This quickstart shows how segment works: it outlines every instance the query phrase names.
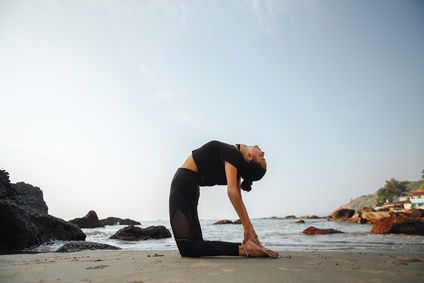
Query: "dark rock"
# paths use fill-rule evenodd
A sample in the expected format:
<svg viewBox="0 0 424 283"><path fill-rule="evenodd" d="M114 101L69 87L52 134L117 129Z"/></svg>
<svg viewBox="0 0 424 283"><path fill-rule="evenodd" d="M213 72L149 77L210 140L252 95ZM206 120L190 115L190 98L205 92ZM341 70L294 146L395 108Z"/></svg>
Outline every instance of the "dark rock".
<svg viewBox="0 0 424 283"><path fill-rule="evenodd" d="M115 217L108 217L108 218L100 220L101 225L105 226L108 225L141 225L141 223L137 221L132 220L127 218L128 219L123 219Z"/></svg>
<svg viewBox="0 0 424 283"><path fill-rule="evenodd" d="M420 220L408 217L402 217L398 215L392 215L394 216L379 219L375 222L370 234L413 234L424 235L424 222Z"/></svg>
<svg viewBox="0 0 424 283"><path fill-rule="evenodd" d="M412 210L409 216L412 218L419 219L423 219L424 217L424 210L420 209L415 209L413 210Z"/></svg>
<svg viewBox="0 0 424 283"><path fill-rule="evenodd" d="M300 220L295 223L305 223L305 221L301 219Z"/></svg>
<svg viewBox="0 0 424 283"><path fill-rule="evenodd" d="M11 201L4 200L0 200L0 251L18 251L36 246L55 240L71 241L76 240L85 240L86 236L79 227L75 225L32 208L28 207L19 206Z"/></svg>
<svg viewBox="0 0 424 283"><path fill-rule="evenodd" d="M411 214L409 213L407 213L400 211L399 212L395 211L395 214L401 217L409 217L414 218L416 217L411 217Z"/></svg>
<svg viewBox="0 0 424 283"><path fill-rule="evenodd" d="M355 211L351 209L340 209L333 213L332 217L333 221L346 221L355 214Z"/></svg>
<svg viewBox="0 0 424 283"><path fill-rule="evenodd" d="M101 224L96 213L97 212L90 210L87 215L82 218L76 218L72 220L69 221L69 222L77 225L81 228L92 228L103 227L105 226Z"/></svg>
<svg viewBox="0 0 424 283"><path fill-rule="evenodd" d="M229 224L242 224L241 220L239 219L235 221L234 222L230 220L224 220L218 221L212 224L214 225Z"/></svg>
<svg viewBox="0 0 424 283"><path fill-rule="evenodd" d="M68 252L76 252L86 250L120 250L121 248L114 246L106 244L90 242L81 241L77 241L75 242L71 242L66 244L59 248L56 252L63 252L61 253Z"/></svg>
<svg viewBox="0 0 424 283"><path fill-rule="evenodd" d="M28 206L39 210L46 213L48 212L48 208L45 202L43 197L43 193L40 188L27 184L23 182L19 182L15 184L10 183L8 171L0 170L0 199L9 200L21 206Z"/></svg>
<svg viewBox="0 0 424 283"><path fill-rule="evenodd" d="M122 219L119 223L119 225L141 225L141 223L137 221L127 218L126 219Z"/></svg>
<svg viewBox="0 0 424 283"><path fill-rule="evenodd" d="M44 201L43 194L42 190L39 188L23 182L19 182L15 184L12 184L13 188L18 192L21 197L26 203L27 205L31 207L39 210L43 212L48 213L48 208L46 202Z"/></svg>
<svg viewBox="0 0 424 283"><path fill-rule="evenodd" d="M232 224L234 223L230 220L220 220L222 221L218 221L214 223L212 224L214 225L228 224Z"/></svg>
<svg viewBox="0 0 424 283"><path fill-rule="evenodd" d="M313 216L304 216L298 218L300 219L319 219L323 218L315 215L311 215Z"/></svg>
<svg viewBox="0 0 424 283"><path fill-rule="evenodd" d="M318 235L328 234L341 233L345 233L343 232L338 230L332 229L322 229L316 228L312 226L310 226L301 233L303 233L309 235L315 235L320 234Z"/></svg>
<svg viewBox="0 0 424 283"><path fill-rule="evenodd" d="M132 241L145 240L154 239L171 238L171 233L167 228L163 226L151 226L146 228L142 228L133 226L128 226L121 229L114 234L108 239L116 239L128 241Z"/></svg>
<svg viewBox="0 0 424 283"><path fill-rule="evenodd" d="M0 199L4 200L8 200L13 202L21 206L27 206L27 204L22 198L20 195L12 185L10 182L9 177L9 173L3 170L0 170Z"/></svg>

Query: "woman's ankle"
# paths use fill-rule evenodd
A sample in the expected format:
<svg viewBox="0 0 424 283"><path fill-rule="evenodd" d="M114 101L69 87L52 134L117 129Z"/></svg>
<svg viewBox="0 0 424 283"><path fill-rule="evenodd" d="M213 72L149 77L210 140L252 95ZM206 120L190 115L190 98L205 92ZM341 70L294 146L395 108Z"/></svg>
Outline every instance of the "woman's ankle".
<svg viewBox="0 0 424 283"><path fill-rule="evenodd" d="M247 257L248 256L246 248L243 244L241 246L240 244L238 248L239 250L239 256Z"/></svg>

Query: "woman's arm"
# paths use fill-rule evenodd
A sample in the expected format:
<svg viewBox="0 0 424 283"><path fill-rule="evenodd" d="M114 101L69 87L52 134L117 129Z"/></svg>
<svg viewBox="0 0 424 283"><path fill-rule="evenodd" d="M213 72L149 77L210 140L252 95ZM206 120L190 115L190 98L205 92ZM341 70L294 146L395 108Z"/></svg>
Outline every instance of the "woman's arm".
<svg viewBox="0 0 424 283"><path fill-rule="evenodd" d="M225 162L225 167L227 182L227 191L229 198L241 221L244 229L244 243L250 240L257 244L261 246L256 233L251 222L244 204L242 198L240 185L240 181L237 177L237 169L233 165L228 162Z"/></svg>

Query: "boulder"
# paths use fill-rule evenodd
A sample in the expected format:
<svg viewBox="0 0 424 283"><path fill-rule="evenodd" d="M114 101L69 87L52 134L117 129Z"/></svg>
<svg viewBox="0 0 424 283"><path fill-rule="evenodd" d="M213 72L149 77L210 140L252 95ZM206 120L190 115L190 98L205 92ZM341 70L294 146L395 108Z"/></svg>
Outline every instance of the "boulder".
<svg viewBox="0 0 424 283"><path fill-rule="evenodd" d="M155 239L170 238L171 234L169 230L165 227L160 225L161 226L151 226L146 228L142 228L133 226L128 226L119 230L113 235L108 239L116 239L128 241L133 241L144 240Z"/></svg>
<svg viewBox="0 0 424 283"><path fill-rule="evenodd" d="M81 218L76 218L68 222L75 224L81 228L92 228L103 227L105 226L101 224L95 211L92 210L88 212L88 214Z"/></svg>
<svg viewBox="0 0 424 283"><path fill-rule="evenodd" d="M218 221L214 223L212 224L214 225L229 224L233 224L233 221L229 220L220 220L222 221Z"/></svg>
<svg viewBox="0 0 424 283"><path fill-rule="evenodd" d="M372 224L376 222L379 219L392 216L395 213L391 211L375 211L371 208L362 208L349 219L348 222L352 223L367 224Z"/></svg>
<svg viewBox="0 0 424 283"><path fill-rule="evenodd" d="M301 233L303 233L309 235L319 235L328 234L341 233L345 233L343 232L338 230L332 229L323 229L315 228L314 226L310 226Z"/></svg>
<svg viewBox="0 0 424 283"><path fill-rule="evenodd" d="M306 222L302 219L300 219L300 220L295 223L304 223Z"/></svg>
<svg viewBox="0 0 424 283"><path fill-rule="evenodd" d="M412 210L409 216L412 218L419 219L420 219L424 220L424 210L420 209L415 209L413 210Z"/></svg>
<svg viewBox="0 0 424 283"><path fill-rule="evenodd" d="M354 215L355 211L353 209L349 209L345 208L344 209L340 209L333 213L332 218L333 221L346 221Z"/></svg>
<svg viewBox="0 0 424 283"><path fill-rule="evenodd" d="M397 215L401 217L411 217L410 213L406 213L401 211L395 211L395 214L393 215ZM412 218L414 218L413 216Z"/></svg>
<svg viewBox="0 0 424 283"><path fill-rule="evenodd" d="M100 220L101 225L105 226L108 225L141 225L141 223L140 222L129 219L128 218L124 219L119 218L115 217L108 217L108 218Z"/></svg>
<svg viewBox="0 0 424 283"><path fill-rule="evenodd" d="M32 208L24 206L17 206L14 202L6 200L0 200L0 251L18 251L37 246L50 241L57 240L70 241L77 240L84 241L86 236L79 227L75 225Z"/></svg>
<svg viewBox="0 0 424 283"><path fill-rule="evenodd" d="M242 224L241 220L239 219L235 221L234 220L233 224Z"/></svg>
<svg viewBox="0 0 424 283"><path fill-rule="evenodd" d="M25 201L27 205L31 207L39 210L43 212L48 213L48 207L45 201L44 202L43 194L42 190L39 188L23 182L19 182L11 185L16 189L16 190L24 201Z"/></svg>
<svg viewBox="0 0 424 283"><path fill-rule="evenodd" d="M120 250L121 248L114 246L106 244L90 242L80 241L74 241L76 242L71 242L66 244L59 248L56 252L60 252L64 253L65 252L76 252L86 250Z"/></svg>
<svg viewBox="0 0 424 283"><path fill-rule="evenodd" d="M394 216L379 219L375 222L370 234L413 234L424 235L424 222L420 220L408 217L402 217L398 215L392 215Z"/></svg>

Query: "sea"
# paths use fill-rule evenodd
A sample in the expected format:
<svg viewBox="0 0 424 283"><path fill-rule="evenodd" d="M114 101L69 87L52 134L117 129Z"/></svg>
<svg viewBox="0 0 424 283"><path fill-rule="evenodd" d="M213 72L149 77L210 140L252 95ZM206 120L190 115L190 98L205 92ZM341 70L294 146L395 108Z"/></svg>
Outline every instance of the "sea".
<svg viewBox="0 0 424 283"><path fill-rule="evenodd" d="M333 221L326 221L322 219L304 219L305 223L296 223L298 219L252 219L251 221L263 246L276 251L317 251L321 250L332 251L391 251L414 252L424 252L424 236L416 235L399 235L395 234L381 235L369 234L373 226L369 224L361 224ZM117 225L98 228L82 229L86 236L86 241L108 244L119 247L125 250L178 250L173 238L152 240L128 241L109 239L115 233L126 226ZM239 224L229 224L213 225L218 220L200 220L204 240L215 240L233 242L241 242L243 238L243 227ZM341 234L315 235L306 235L301 232L311 226L323 229L330 228L345 232ZM53 252L68 242L62 241L43 244L30 251L34 252ZM144 228L151 226L163 225L172 232L169 221L160 220L156 221L142 221L139 227Z"/></svg>

